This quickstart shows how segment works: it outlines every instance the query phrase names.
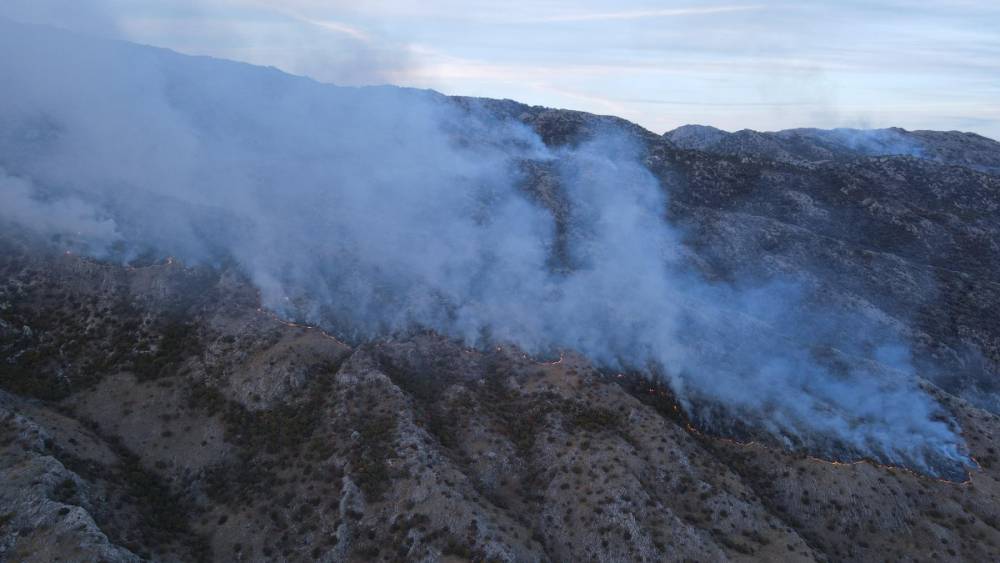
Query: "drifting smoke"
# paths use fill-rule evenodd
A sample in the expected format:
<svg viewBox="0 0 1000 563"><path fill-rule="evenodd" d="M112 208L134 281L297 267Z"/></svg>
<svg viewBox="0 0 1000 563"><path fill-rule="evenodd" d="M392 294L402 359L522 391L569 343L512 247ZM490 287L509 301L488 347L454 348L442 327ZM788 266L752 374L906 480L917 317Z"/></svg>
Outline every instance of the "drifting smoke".
<svg viewBox="0 0 1000 563"><path fill-rule="evenodd" d="M327 86L267 69L0 23L0 53L19 55L0 57L0 160L3 201L14 202L0 217L50 234L60 229L93 245L124 240L132 253L151 247L195 263L234 258L259 286L266 306L325 325L356 340L424 326L478 345L508 341L534 354L574 348L604 366L641 369L665 378L695 417L720 426L735 418L797 446L818 450L835 449L938 473L965 464L962 441L917 383L905 349L862 321L808 313L789 283L752 288L708 284L685 266L677 233L665 222L666 192L640 161L641 149L624 134L609 130L577 146L551 149L526 127L430 93L391 88L350 89ZM555 178L568 211L562 225L530 195L529 161Z"/></svg>
<svg viewBox="0 0 1000 563"><path fill-rule="evenodd" d="M817 131L813 133L821 140L844 147L860 154L869 156L892 155L901 155L917 157L923 157L925 152L921 144L913 138L896 129L861 129L839 128L826 131Z"/></svg>
<svg viewBox="0 0 1000 563"><path fill-rule="evenodd" d="M99 212L94 207L74 197L46 200L43 193L26 180L8 175L3 168L0 168L0 220L34 232L39 234L56 236L70 233L88 245L87 250L94 253L99 253L118 238L114 222L107 218L99 218Z"/></svg>

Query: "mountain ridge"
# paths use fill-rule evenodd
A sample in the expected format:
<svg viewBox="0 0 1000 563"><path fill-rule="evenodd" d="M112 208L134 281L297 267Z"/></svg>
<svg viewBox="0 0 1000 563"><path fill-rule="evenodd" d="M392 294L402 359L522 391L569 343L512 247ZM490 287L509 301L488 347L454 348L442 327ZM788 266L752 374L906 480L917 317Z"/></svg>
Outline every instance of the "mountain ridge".
<svg viewBox="0 0 1000 563"><path fill-rule="evenodd" d="M768 132L760 132L748 129L730 132L707 126L686 125L667 132L662 135L680 148L730 154L751 155L789 161L811 162L880 156L914 156L948 164L966 166L979 170L994 173L1000 170L1000 161L996 157L1000 144L989 138L972 132L918 130L910 131L896 127L881 129L857 129L843 128L829 129L799 128Z"/></svg>

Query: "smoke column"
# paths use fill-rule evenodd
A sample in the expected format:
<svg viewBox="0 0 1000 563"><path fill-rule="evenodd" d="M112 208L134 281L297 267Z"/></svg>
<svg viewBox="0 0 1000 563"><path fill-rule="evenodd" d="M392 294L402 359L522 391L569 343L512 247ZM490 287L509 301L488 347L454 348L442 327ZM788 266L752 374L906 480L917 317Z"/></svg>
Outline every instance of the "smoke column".
<svg viewBox="0 0 1000 563"><path fill-rule="evenodd" d="M940 474L966 464L962 440L931 398L920 389L906 348L877 327L827 311L816 314L803 305L795 285L778 280L764 287L709 284L686 266L678 234L664 219L669 191L640 162L642 148L622 132L607 130L573 147L549 148L525 125L459 105L434 93L391 88L341 89L267 69L0 22L0 69L5 86L0 92L0 220L10 227L70 235L96 256L124 260L148 248L201 264L234 259L259 287L267 307L321 324L357 341L424 326L474 345L509 342L533 354L573 348L604 367L640 369L666 379L693 417L722 429L735 419L794 446L816 451L844 451ZM551 172L569 209L562 235L551 212L532 198L525 161Z"/></svg>

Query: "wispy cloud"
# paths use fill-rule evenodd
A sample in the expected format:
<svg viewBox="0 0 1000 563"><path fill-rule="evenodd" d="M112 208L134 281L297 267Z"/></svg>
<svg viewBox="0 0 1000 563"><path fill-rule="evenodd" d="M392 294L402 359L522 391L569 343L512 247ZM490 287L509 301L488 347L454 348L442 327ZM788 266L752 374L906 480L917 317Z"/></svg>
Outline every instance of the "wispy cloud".
<svg viewBox="0 0 1000 563"><path fill-rule="evenodd" d="M780 107L807 106L815 106L823 104L813 101L780 101L758 102L715 102L692 99L688 100L666 100L643 98L623 98L620 102L643 104L684 106L705 107Z"/></svg>
<svg viewBox="0 0 1000 563"><path fill-rule="evenodd" d="M330 20L313 20L305 18L299 18L302 22L319 27L326 30L346 35L355 39L369 44L372 40L368 33L359 28L348 25L341 22Z"/></svg>
<svg viewBox="0 0 1000 563"><path fill-rule="evenodd" d="M336 19L312 17L304 11L295 8L295 3L278 3L267 0L246 0L249 4L304 24L313 26L342 35L344 35L365 43L372 43L373 39L369 33L360 27L348 24Z"/></svg>
<svg viewBox="0 0 1000 563"><path fill-rule="evenodd" d="M728 6L696 7L667 9L622 11L611 12L589 13L563 14L538 18L536 22L571 22L594 21L625 20L706 15L735 12L756 11L763 10L764 6L754 5L732 5Z"/></svg>

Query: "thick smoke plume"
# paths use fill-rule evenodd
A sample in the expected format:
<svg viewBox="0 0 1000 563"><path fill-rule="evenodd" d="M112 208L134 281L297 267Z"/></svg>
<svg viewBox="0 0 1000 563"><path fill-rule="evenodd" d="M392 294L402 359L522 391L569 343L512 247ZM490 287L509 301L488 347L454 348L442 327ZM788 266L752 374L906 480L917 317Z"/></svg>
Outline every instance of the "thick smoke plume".
<svg viewBox="0 0 1000 563"><path fill-rule="evenodd" d="M391 88L346 89L324 85L271 70L6 23L0 25L0 168L0 221L75 238L101 256L124 260L148 248L192 262L236 261L260 288L267 307L319 323L357 341L423 326L477 345L510 342L533 354L573 348L606 367L637 369L666 379L694 417L720 428L732 420L809 450L850 452L939 474L965 464L962 440L918 384L906 350L890 336L856 319L809 312L792 284L776 282L764 287L709 284L686 266L678 234L665 220L668 190L640 162L642 148L620 132L607 131L573 147L547 148L530 129L431 93ZM568 211L561 223L525 189L531 180L528 162L555 178Z"/></svg>

